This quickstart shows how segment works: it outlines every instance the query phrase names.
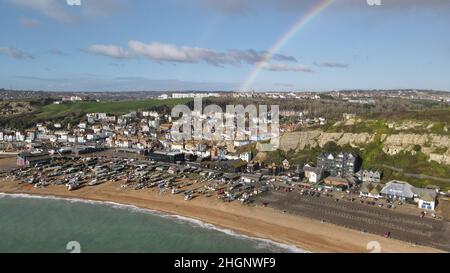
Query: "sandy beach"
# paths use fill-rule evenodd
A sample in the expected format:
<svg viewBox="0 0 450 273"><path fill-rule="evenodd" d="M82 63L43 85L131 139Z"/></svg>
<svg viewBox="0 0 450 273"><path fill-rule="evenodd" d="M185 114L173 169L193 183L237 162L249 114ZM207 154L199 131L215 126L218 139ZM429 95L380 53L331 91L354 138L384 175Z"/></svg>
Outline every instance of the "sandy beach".
<svg viewBox="0 0 450 273"><path fill-rule="evenodd" d="M93 187L84 187L78 190L70 192L63 186L51 186L37 189L27 184L21 184L9 181L0 181L0 192L7 193L18 193L53 196L101 201L110 201L123 204L133 205L166 213L188 217L212 224L218 227L232 230L238 233L254 237L262 238L304 249L311 252L371 252L367 247L368 243L374 241L379 243L382 252L399 252L403 253L420 252L442 252L429 247L417 246L404 242L375 235L363 233L358 231L294 215L285 214L274 209L261 207L243 206L236 202L232 203L223 203L214 197L206 198L201 196L190 201L184 201L181 195L174 195L167 193L161 195L155 190L143 190L137 191L130 189L120 189L120 183L114 182L107 183Z"/></svg>

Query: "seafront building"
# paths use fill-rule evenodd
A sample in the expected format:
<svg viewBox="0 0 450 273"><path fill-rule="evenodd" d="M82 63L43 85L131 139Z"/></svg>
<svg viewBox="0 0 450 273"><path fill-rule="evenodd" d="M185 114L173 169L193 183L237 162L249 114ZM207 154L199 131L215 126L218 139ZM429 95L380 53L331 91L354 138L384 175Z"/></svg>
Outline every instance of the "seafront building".
<svg viewBox="0 0 450 273"><path fill-rule="evenodd" d="M317 167L322 168L325 172L334 177L338 177L343 178L354 175L359 169L360 165L360 160L359 156L352 153L342 152L338 153L324 153L318 156L317 161Z"/></svg>
<svg viewBox="0 0 450 273"><path fill-rule="evenodd" d="M40 164L47 164L51 162L51 158L49 154L44 152L38 152L34 153L28 152L22 152L18 154L17 159L17 165L23 167L32 167L36 166Z"/></svg>
<svg viewBox="0 0 450 273"><path fill-rule="evenodd" d="M405 201L409 201L417 203L420 209L434 210L436 205L437 191L430 189L417 188L413 186L406 182L394 180L387 183L383 188L380 193L384 198Z"/></svg>

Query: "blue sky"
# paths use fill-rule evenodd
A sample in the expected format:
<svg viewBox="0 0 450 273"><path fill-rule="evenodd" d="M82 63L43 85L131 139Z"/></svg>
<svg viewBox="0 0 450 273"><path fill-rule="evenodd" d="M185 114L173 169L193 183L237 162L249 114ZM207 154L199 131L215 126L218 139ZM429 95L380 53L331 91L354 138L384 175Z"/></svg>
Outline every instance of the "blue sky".
<svg viewBox="0 0 450 273"><path fill-rule="evenodd" d="M312 91L361 88L366 89L416 88L450 90L450 0L382 0L382 6L368 6L365 0L337 0L296 33L270 60L266 58L266 51L297 21L323 0L139 0L81 0L81 6L68 6L65 0L0 0L0 88L66 91L149 90L230 90L239 88L257 63L264 62L264 68L249 88L257 90Z"/></svg>

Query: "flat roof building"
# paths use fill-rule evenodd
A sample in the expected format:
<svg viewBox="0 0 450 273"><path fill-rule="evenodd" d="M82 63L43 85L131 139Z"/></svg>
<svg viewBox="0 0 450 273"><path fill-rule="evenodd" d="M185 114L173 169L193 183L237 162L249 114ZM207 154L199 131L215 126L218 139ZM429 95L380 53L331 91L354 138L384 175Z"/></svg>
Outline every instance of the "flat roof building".
<svg viewBox="0 0 450 273"><path fill-rule="evenodd" d="M148 157L151 161L152 160L160 162L174 163L179 162L183 162L185 161L185 157L183 153L179 152L173 152L159 151L149 152Z"/></svg>
<svg viewBox="0 0 450 273"><path fill-rule="evenodd" d="M18 154L17 159L17 165L22 167L35 166L39 164L47 164L51 162L51 158L48 153L41 153L22 152Z"/></svg>

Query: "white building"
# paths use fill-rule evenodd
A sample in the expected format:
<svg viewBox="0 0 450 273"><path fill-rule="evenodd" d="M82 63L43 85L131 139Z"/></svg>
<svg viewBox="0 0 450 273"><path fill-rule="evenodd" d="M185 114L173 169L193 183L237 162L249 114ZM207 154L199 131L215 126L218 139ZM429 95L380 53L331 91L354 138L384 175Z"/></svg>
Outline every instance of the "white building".
<svg viewBox="0 0 450 273"><path fill-rule="evenodd" d="M169 98L169 95L165 94L163 94L161 95L157 98L162 99L164 100Z"/></svg>
<svg viewBox="0 0 450 273"><path fill-rule="evenodd" d="M240 159L244 161L249 162L252 160L252 153L250 152L243 152L245 153L241 153L239 156Z"/></svg>
<svg viewBox="0 0 450 273"><path fill-rule="evenodd" d="M77 96L71 96L69 97L65 97L61 100L66 101L72 101L70 102L78 101L82 101L83 99L81 97Z"/></svg>
<svg viewBox="0 0 450 273"><path fill-rule="evenodd" d="M143 113L142 111L142 116L145 117L150 117L157 118L159 117L159 113L154 111L144 111Z"/></svg>
<svg viewBox="0 0 450 273"><path fill-rule="evenodd" d="M86 143L86 140L84 136L78 136L77 139L77 143Z"/></svg>
<svg viewBox="0 0 450 273"><path fill-rule="evenodd" d="M313 167L307 164L306 164L303 169L305 173L305 178L307 178L309 183L317 183L322 179L323 173L323 169L321 168Z"/></svg>
<svg viewBox="0 0 450 273"><path fill-rule="evenodd" d="M234 147L239 147L247 145L251 143L251 141L249 140L235 140L233 143Z"/></svg>
<svg viewBox="0 0 450 273"><path fill-rule="evenodd" d="M389 182L388 182L381 192L381 195L385 197L390 199L409 200L413 201L417 203L419 208L429 210L434 210L437 196L437 191L430 189L417 188L413 186L406 182L394 180Z"/></svg>
<svg viewBox="0 0 450 273"><path fill-rule="evenodd" d="M86 129L87 127L87 126L86 122L83 122L79 123L78 127L81 129Z"/></svg>
<svg viewBox="0 0 450 273"><path fill-rule="evenodd" d="M158 119L152 120L151 119L148 123L151 128L158 128L159 126L159 117Z"/></svg>
<svg viewBox="0 0 450 273"><path fill-rule="evenodd" d="M215 93L173 93L172 96L172 98L176 99L187 98L201 98L214 97L218 95Z"/></svg>

